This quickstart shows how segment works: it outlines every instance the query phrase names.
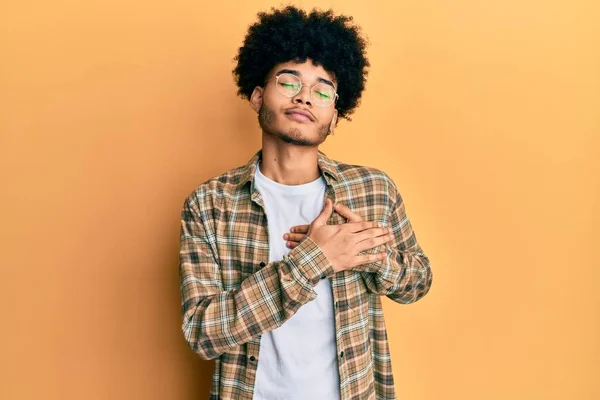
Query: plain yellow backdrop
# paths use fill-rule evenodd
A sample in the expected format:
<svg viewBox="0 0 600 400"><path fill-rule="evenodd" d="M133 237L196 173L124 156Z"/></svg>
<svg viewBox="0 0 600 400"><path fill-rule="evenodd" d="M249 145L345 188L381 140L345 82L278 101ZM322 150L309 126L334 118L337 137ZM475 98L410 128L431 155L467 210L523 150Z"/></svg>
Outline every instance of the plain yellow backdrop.
<svg viewBox="0 0 600 400"><path fill-rule="evenodd" d="M419 241L431 259L434 276L431 292L419 302L408 307L385 301L398 400L599 399L600 335L599 255L600 151L600 4L594 0L550 1L377 1L333 0L295 3L305 8L333 6L338 12L353 15L370 40L369 55L372 66L363 100L350 123L343 121L321 149L334 159L385 169L398 184ZM185 345L180 329L178 270L179 213L184 199L203 180L246 162L261 146L255 113L237 95L232 77L233 59L256 12L280 4L266 1L59 1L4 2L0 16L0 298L2 321L0 348L0 399L205 399L213 364L199 360Z"/></svg>

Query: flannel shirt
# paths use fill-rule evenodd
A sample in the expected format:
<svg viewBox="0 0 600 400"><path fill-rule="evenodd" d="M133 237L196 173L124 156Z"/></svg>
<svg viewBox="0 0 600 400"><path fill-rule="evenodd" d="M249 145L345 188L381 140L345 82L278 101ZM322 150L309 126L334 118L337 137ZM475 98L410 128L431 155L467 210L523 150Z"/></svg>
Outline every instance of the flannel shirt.
<svg viewBox="0 0 600 400"><path fill-rule="evenodd" d="M423 297L431 287L432 275L428 259L419 245L405 212L405 206L395 184L387 174L375 168L346 164L331 159L318 150L318 166L326 182L326 197L344 204L367 221L376 221L392 229L395 239L387 244L362 253L388 252L386 259L337 273L319 247L310 237L306 237L280 261L267 263L269 255L269 240L281 240L269 236L263 200L255 185L254 178L255 168L263 153L260 149L246 164L204 182L185 199L181 216L180 253L180 279L183 334L191 349L204 359L216 359L209 399L252 399L260 348L260 335L283 325L301 306L317 297L314 288L320 279L329 278L332 284L341 399L395 399L391 361L381 300L381 295L401 304L413 303ZM342 224L347 220L334 211L328 224Z"/></svg>

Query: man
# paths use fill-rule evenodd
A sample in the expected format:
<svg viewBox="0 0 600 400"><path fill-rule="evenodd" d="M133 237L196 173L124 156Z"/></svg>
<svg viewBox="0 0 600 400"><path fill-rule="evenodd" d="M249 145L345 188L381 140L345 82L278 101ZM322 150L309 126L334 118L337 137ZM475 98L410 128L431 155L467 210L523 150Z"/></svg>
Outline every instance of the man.
<svg viewBox="0 0 600 400"><path fill-rule="evenodd" d="M306 13L293 7L259 14L259 21L251 26L236 59L235 73L240 95L248 99L258 118L262 133L262 147L248 163L202 183L184 202L181 233L180 268L184 336L192 349L204 359L216 359L210 398L268 400L395 399L388 343L381 305L381 295L403 304L416 302L429 291L432 278L429 262L417 242L395 183L383 172L369 167L346 164L330 159L317 148L335 128L339 118L347 118L359 102L369 64L365 56L365 42L348 16L334 16L332 11Z"/></svg>

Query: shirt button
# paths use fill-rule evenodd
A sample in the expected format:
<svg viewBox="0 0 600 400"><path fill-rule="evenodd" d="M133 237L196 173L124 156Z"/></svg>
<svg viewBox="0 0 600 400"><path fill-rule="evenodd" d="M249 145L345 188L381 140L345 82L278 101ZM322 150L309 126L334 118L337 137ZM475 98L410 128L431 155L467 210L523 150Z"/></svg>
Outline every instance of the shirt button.
<svg viewBox="0 0 600 400"><path fill-rule="evenodd" d="M344 353L345 352L341 351L340 356L340 358L343 358L344 357Z"/></svg>
<svg viewBox="0 0 600 400"><path fill-rule="evenodd" d="M327 276L325 274L321 275L320 279L321 278L322 279L326 279Z"/></svg>
<svg viewBox="0 0 600 400"><path fill-rule="evenodd" d="M262 261L259 265L261 266L259 267L263 267L267 265L263 262Z"/></svg>
<svg viewBox="0 0 600 400"><path fill-rule="evenodd" d="M335 303L335 308L337 309L339 305L337 300Z"/></svg>
<svg viewBox="0 0 600 400"><path fill-rule="evenodd" d="M250 356L250 361L252 362L256 361L256 357L254 356Z"/></svg>

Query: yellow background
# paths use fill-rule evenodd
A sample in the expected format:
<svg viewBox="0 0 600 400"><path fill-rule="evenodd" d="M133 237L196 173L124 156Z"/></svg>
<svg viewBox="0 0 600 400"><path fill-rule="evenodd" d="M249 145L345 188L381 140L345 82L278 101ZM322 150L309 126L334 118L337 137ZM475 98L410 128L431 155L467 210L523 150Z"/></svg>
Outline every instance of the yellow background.
<svg viewBox="0 0 600 400"><path fill-rule="evenodd" d="M334 159L381 168L390 174L399 187L420 242L431 259L434 276L432 291L419 303L407 306L384 302L399 400L469 399L599 399L600 329L599 259L600 3L590 1L363 1L297 2L305 8L317 5L353 15L370 39L369 55L372 66L364 98L351 123L343 122L321 149ZM274 4L267 1L69 1L4 3L0 8L0 184L1 399L205 399L213 364L199 360L185 345L180 329L178 266L179 213L185 196L204 180L246 162L260 147L260 131L249 105L235 96L231 62L255 13Z"/></svg>

